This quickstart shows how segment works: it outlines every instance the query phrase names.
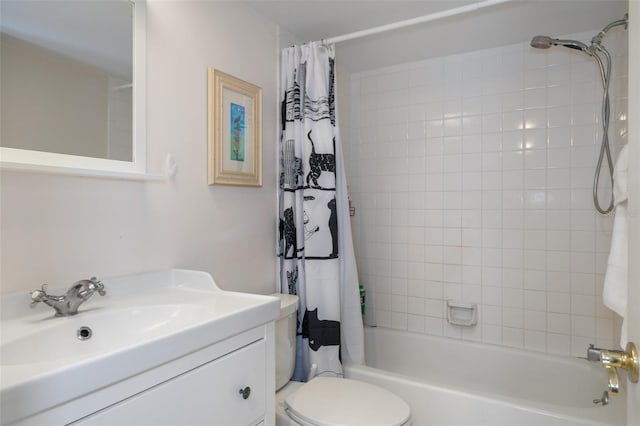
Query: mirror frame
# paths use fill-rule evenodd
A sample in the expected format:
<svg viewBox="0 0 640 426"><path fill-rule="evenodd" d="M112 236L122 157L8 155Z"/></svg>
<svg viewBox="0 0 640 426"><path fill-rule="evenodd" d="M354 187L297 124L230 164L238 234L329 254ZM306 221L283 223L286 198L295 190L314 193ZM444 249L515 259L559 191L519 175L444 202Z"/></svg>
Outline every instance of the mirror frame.
<svg viewBox="0 0 640 426"><path fill-rule="evenodd" d="M132 147L133 161L124 161L71 155L19 149L14 148L0 147L0 169L31 172L54 173L88 176L96 176L148 180L155 180L160 177L147 174L146 117L146 0L130 0L134 8L133 51L133 120Z"/></svg>

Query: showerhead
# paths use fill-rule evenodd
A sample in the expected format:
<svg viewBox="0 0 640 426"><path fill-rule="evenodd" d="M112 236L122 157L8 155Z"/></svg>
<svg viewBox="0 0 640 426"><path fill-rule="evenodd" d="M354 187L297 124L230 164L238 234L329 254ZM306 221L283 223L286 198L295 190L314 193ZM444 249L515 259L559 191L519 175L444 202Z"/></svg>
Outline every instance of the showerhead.
<svg viewBox="0 0 640 426"><path fill-rule="evenodd" d="M539 35L533 37L530 43L531 47L533 47L539 49L547 49L551 47L553 45L551 37L547 36Z"/></svg>
<svg viewBox="0 0 640 426"><path fill-rule="evenodd" d="M573 49L583 51L588 53L588 46L580 41L572 40L565 40L552 38L548 36L537 35L531 40L530 45L535 48L542 49L547 49L553 46L562 46Z"/></svg>

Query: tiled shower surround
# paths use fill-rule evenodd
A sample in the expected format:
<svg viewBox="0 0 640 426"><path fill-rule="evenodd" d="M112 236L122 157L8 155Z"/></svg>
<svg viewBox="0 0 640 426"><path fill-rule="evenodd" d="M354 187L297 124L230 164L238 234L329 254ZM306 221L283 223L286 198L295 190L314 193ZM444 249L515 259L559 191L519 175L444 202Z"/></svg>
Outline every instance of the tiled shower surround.
<svg viewBox="0 0 640 426"><path fill-rule="evenodd" d="M617 342L614 314L602 305L601 298L613 218L599 215L592 205L591 189L601 136L601 84L597 64L584 54L561 47L538 51L525 43L442 57L351 75L350 122L345 128L350 194L357 211L353 223L360 280L367 290L366 324L553 353L584 356L589 342L612 348ZM617 30L609 32L603 44L614 54L610 135L615 156L626 139L627 53L626 33ZM446 300L478 303L478 324L473 327L453 326L447 322ZM564 37L589 41L598 30ZM608 203L607 178L604 171L603 205Z"/></svg>

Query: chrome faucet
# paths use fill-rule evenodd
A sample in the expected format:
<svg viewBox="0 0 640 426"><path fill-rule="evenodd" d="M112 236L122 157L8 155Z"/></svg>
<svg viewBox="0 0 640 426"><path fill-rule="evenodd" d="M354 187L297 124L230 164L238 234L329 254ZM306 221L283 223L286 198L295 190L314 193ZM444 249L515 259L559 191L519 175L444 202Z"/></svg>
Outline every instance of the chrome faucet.
<svg viewBox="0 0 640 426"><path fill-rule="evenodd" d="M591 344L587 350L587 358L589 361L600 362L606 369L609 375L609 380L608 389L610 394L614 396L618 395L620 384L617 368L627 370L629 374L629 380L634 383L638 383L640 368L640 364L636 347L633 342L629 342L626 347L626 351L612 350L598 348Z"/></svg>
<svg viewBox="0 0 640 426"><path fill-rule="evenodd" d="M97 291L102 297L107 293L104 288L104 284L95 277L78 281L71 286L65 295L59 296L50 295L46 293L47 284L43 284L40 290L31 291L31 307L34 308L38 303L43 302L53 308L56 312L55 317L75 315L80 305L91 297Z"/></svg>

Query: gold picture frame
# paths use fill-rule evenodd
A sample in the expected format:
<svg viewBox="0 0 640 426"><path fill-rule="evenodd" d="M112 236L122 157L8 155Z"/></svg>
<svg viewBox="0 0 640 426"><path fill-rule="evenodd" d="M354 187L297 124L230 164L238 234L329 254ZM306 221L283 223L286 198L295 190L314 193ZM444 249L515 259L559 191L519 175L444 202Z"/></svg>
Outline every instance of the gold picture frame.
<svg viewBox="0 0 640 426"><path fill-rule="evenodd" d="M208 68L208 185L214 184L262 187L262 155L261 126L262 112L261 108L262 100L262 88L237 78L213 68Z"/></svg>

